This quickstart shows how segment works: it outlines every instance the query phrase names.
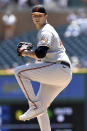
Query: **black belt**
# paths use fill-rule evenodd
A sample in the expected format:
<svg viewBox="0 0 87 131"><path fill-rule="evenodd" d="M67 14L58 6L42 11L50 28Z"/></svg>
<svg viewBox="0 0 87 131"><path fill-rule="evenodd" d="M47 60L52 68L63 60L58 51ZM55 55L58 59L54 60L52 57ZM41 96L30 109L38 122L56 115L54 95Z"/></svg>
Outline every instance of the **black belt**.
<svg viewBox="0 0 87 131"><path fill-rule="evenodd" d="M54 62L50 62L56 64L56 63L60 63L60 64L68 66L70 69L70 64L64 61L58 61ZM49 62L48 61L48 63L49 63Z"/></svg>
<svg viewBox="0 0 87 131"><path fill-rule="evenodd" d="M60 64L68 66L70 69L70 64L64 61L61 61Z"/></svg>

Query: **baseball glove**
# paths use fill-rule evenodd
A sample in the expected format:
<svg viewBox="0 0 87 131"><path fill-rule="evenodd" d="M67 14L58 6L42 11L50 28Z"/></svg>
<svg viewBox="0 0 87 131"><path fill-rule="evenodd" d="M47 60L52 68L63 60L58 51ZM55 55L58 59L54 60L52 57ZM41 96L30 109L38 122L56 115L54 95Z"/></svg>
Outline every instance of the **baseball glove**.
<svg viewBox="0 0 87 131"><path fill-rule="evenodd" d="M22 52L25 50L31 51L31 50L33 47L32 43L24 42L19 42L17 48L17 52L18 56L22 56Z"/></svg>

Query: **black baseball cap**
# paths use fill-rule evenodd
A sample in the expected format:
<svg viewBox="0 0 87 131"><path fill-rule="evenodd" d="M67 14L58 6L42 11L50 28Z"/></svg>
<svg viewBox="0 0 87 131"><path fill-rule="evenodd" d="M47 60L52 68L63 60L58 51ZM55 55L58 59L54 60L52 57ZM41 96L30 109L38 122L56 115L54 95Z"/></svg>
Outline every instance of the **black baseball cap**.
<svg viewBox="0 0 87 131"><path fill-rule="evenodd" d="M47 12L44 6L42 5L35 5L32 9L32 13L36 13L35 12L47 14Z"/></svg>

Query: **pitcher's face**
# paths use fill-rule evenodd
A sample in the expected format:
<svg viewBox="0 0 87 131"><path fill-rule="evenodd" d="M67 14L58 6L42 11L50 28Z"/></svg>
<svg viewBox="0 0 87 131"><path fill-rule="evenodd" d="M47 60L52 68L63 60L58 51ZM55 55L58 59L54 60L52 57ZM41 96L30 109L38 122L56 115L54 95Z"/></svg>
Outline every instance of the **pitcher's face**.
<svg viewBox="0 0 87 131"><path fill-rule="evenodd" d="M35 12L36 13L32 13L32 19L34 24L37 25L42 25L46 23L47 15L45 13L41 13Z"/></svg>

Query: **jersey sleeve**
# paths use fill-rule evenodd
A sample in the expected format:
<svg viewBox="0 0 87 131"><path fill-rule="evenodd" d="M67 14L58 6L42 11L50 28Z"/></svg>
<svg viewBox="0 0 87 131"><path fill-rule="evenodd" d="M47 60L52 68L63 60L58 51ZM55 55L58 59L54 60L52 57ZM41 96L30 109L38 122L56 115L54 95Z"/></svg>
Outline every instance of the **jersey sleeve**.
<svg viewBox="0 0 87 131"><path fill-rule="evenodd" d="M40 36L39 40L37 44L38 48L40 46L45 46L50 47L51 45L52 37L52 33L51 32L43 31Z"/></svg>

